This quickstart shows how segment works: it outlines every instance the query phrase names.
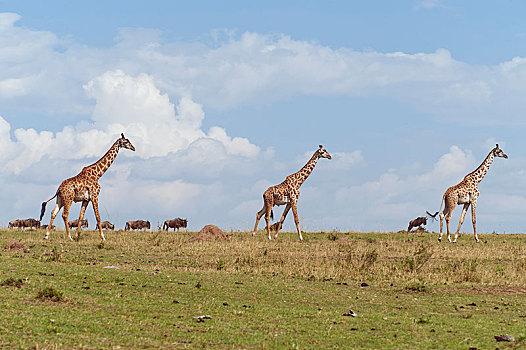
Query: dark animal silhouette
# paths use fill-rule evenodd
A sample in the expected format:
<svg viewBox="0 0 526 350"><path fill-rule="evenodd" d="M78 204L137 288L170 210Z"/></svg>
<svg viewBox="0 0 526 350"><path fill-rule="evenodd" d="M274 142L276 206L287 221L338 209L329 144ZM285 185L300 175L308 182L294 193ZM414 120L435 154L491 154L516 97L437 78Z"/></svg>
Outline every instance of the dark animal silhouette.
<svg viewBox="0 0 526 350"><path fill-rule="evenodd" d="M105 222L101 222L102 229L113 230L114 230L114 225L108 221L103 221Z"/></svg>
<svg viewBox="0 0 526 350"><path fill-rule="evenodd" d="M426 225L427 223L427 218L425 217L417 217L417 218L410 221L409 224L407 231L408 232L410 232L412 228L417 227L421 228L421 225Z"/></svg>
<svg viewBox="0 0 526 350"><path fill-rule="evenodd" d="M81 222L81 223L80 227L79 226L79 220L77 219L75 220L67 222L69 223L67 224L71 227L87 228L88 228L88 221L87 219L83 219Z"/></svg>
<svg viewBox="0 0 526 350"><path fill-rule="evenodd" d="M135 230L150 229L150 225L151 226L149 221L139 220L135 220L137 221L130 221L126 222L125 229L126 230Z"/></svg>
<svg viewBox="0 0 526 350"><path fill-rule="evenodd" d="M46 224L44 225L42 225L41 228L43 229L47 229L48 227L48 225ZM53 224L50 228L50 230L56 230L56 226L54 225Z"/></svg>
<svg viewBox="0 0 526 350"><path fill-rule="evenodd" d="M280 223L281 222L277 222L275 223L270 226L270 231L272 232L276 232L278 228L278 226Z"/></svg>
<svg viewBox="0 0 526 350"><path fill-rule="evenodd" d="M9 222L8 228L32 228L39 229L40 227L40 223L38 220L31 218L27 218L29 219L19 219Z"/></svg>
<svg viewBox="0 0 526 350"><path fill-rule="evenodd" d="M176 229L177 229L178 232L180 228L186 228L187 226L187 219L175 218L176 219L166 220L163 225L163 230L169 230L170 228Z"/></svg>
<svg viewBox="0 0 526 350"><path fill-rule="evenodd" d="M14 228L18 228L22 227L22 221L24 220L16 219L18 220L11 221L9 222L8 227L8 228L12 229Z"/></svg>

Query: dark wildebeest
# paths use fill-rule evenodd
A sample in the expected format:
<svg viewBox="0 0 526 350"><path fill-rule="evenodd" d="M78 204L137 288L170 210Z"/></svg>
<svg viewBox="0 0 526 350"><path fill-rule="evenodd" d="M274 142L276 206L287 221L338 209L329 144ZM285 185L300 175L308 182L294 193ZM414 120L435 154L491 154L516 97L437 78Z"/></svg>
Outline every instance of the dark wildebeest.
<svg viewBox="0 0 526 350"><path fill-rule="evenodd" d="M16 220L15 223L17 223L19 228L32 228L39 229L40 227L40 222L35 219L31 218L27 218L29 219L21 220Z"/></svg>
<svg viewBox="0 0 526 350"><path fill-rule="evenodd" d="M77 219L75 220L67 222L69 223L67 224L71 227L87 228L88 228L88 221L87 219L83 219L81 222L81 223L80 227L79 226L79 220Z"/></svg>
<svg viewBox="0 0 526 350"><path fill-rule="evenodd" d="M126 222L125 229L126 230L135 230L150 229L150 222L148 221L141 220L138 220L134 221L130 221Z"/></svg>
<svg viewBox="0 0 526 350"><path fill-rule="evenodd" d="M113 230L114 230L114 225L108 221L105 221L101 223L102 229Z"/></svg>
<svg viewBox="0 0 526 350"><path fill-rule="evenodd" d="M272 232L276 232L279 224L281 222L277 222L273 224L270 227L270 231Z"/></svg>
<svg viewBox="0 0 526 350"><path fill-rule="evenodd" d="M44 225L42 225L41 228L43 229L47 229L48 227L48 225L46 224ZM55 224L54 226L53 224L50 228L50 230L55 230L56 228Z"/></svg>
<svg viewBox="0 0 526 350"><path fill-rule="evenodd" d="M422 228L421 225L426 225L427 223L427 218L425 217L417 217L417 218L410 221L409 224L407 232L410 232L412 228L416 227L421 228Z"/></svg>
<svg viewBox="0 0 526 350"><path fill-rule="evenodd" d="M17 220L11 221L9 222L8 227L8 228L12 229L13 228L18 228L23 227L22 225L22 221L24 220L17 219Z"/></svg>
<svg viewBox="0 0 526 350"><path fill-rule="evenodd" d="M187 221L186 219L177 218L173 219L164 221L163 230L169 230L169 228L173 228L174 230L174 232L176 228L178 232L181 227L186 229L187 225Z"/></svg>

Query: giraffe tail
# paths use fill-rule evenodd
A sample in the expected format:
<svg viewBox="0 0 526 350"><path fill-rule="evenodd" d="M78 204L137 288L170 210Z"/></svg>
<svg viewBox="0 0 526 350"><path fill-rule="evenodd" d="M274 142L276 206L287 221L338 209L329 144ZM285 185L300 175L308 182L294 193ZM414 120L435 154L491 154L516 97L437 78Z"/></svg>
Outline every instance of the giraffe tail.
<svg viewBox="0 0 526 350"><path fill-rule="evenodd" d="M271 210L270 216L271 220L274 220L273 210Z"/></svg>
<svg viewBox="0 0 526 350"><path fill-rule="evenodd" d="M443 203L444 203L445 195L445 193L442 199L439 211L438 211L433 214L429 213L431 212L426 211L426 213L430 218L435 219L436 219L436 217L442 209Z"/></svg>
<svg viewBox="0 0 526 350"><path fill-rule="evenodd" d="M55 193L55 195L51 198L48 200L43 202L41 208L41 212L40 216L39 221L41 221L45 213L46 206L48 202L55 198L57 195L57 193Z"/></svg>

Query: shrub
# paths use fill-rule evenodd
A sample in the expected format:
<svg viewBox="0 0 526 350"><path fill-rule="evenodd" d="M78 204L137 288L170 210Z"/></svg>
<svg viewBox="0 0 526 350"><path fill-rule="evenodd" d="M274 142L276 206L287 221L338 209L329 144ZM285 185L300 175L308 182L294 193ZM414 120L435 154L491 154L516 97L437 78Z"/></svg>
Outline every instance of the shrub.
<svg viewBox="0 0 526 350"><path fill-rule="evenodd" d="M62 292L58 291L52 287L46 287L38 292L37 297L39 299L44 300L48 300L56 302L63 301L64 297Z"/></svg>
<svg viewBox="0 0 526 350"><path fill-rule="evenodd" d="M405 289L409 291L425 293L426 292L428 292L428 289L423 283L415 282L406 286Z"/></svg>
<svg viewBox="0 0 526 350"><path fill-rule="evenodd" d="M17 279L10 277L3 281L2 282L0 285L3 286L10 286L18 288L21 288L23 284L24 283L22 279Z"/></svg>

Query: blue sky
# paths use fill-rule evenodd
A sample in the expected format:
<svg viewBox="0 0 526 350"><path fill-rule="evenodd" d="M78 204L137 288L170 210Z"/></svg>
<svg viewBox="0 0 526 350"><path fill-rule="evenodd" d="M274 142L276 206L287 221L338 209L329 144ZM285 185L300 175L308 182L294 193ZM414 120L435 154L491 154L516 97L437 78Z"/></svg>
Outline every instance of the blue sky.
<svg viewBox="0 0 526 350"><path fill-rule="evenodd" d="M251 229L264 190L300 168L321 143L335 156L332 161L321 160L303 187L298 211L306 230L397 230L405 228L409 220L429 210L437 211L443 191L476 167L497 141L511 159L496 161L479 187L478 224L482 232L525 232L520 219L526 209L526 159L521 138L525 130L526 86L526 4L520 1L492 2L424 1L341 1L270 1L266 2L226 1L110 1L73 2L69 1L0 1L0 128L5 169L0 172L0 181L7 197L17 197L15 203L5 203L0 218L2 225L13 218L37 216L40 202L52 196L60 182L100 157L123 130L138 149L137 153L120 155L102 180L103 217L120 224L135 218L149 218L153 223L177 216L186 217L194 230L212 222L226 229ZM462 231L472 232L470 220L466 220ZM288 218L286 228L292 229L292 218Z"/></svg>

